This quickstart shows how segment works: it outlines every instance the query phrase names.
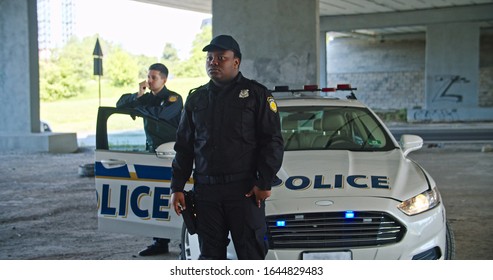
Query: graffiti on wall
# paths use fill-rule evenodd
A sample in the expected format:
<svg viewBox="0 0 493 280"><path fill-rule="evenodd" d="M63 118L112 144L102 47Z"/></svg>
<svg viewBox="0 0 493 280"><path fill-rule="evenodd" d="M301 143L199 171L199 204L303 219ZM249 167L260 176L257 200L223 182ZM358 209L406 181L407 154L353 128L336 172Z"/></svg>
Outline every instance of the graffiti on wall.
<svg viewBox="0 0 493 280"><path fill-rule="evenodd" d="M412 109L408 111L408 121L443 121L447 122L454 121L459 121L461 117L458 113L457 108L464 104L459 105L459 103L464 103L465 94L467 90L464 85L471 81L461 75L439 75L429 78L430 83L428 87L430 94L428 98L428 109ZM457 105L448 106L452 103Z"/></svg>
<svg viewBox="0 0 493 280"><path fill-rule="evenodd" d="M457 121L461 120L458 114L457 109L427 109L429 110L423 109L411 109L408 115L408 120L411 121L444 121L446 122Z"/></svg>
<svg viewBox="0 0 493 280"><path fill-rule="evenodd" d="M437 90L433 90L433 94L432 103L439 102L450 101L454 102L459 103L463 102L463 95L456 93L461 91L460 85L466 83L471 82L464 77L457 75L451 75L447 76L435 76L432 87Z"/></svg>

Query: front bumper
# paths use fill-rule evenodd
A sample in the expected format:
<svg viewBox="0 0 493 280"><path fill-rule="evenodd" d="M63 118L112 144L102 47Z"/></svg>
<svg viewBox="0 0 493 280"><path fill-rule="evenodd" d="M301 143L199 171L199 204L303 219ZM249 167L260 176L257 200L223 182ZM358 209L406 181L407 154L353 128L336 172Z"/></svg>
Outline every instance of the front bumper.
<svg viewBox="0 0 493 280"><path fill-rule="evenodd" d="M282 199L282 204L274 200L268 201L267 216L297 213L342 212L348 211L361 212L385 212L405 227L405 233L400 241L390 244L370 246L323 248L315 248L301 245L296 248L284 249L270 249L265 259L289 259L293 260L302 259L303 252L350 252L351 259L358 260L409 260L427 256L433 258L444 259L446 243L446 225L445 210L442 203L430 210L414 216L407 216L396 208L399 202L391 199L374 197L329 197L333 204L326 206L317 206L316 202L322 200L321 198L307 198L291 200Z"/></svg>

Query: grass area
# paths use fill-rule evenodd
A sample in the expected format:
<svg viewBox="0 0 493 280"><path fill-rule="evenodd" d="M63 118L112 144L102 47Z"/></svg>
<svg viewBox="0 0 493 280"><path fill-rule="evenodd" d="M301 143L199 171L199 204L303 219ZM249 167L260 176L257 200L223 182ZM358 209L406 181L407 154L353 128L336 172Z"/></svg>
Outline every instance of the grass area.
<svg viewBox="0 0 493 280"><path fill-rule="evenodd" d="M54 132L75 132L80 136L95 134L97 113L99 105L99 82L95 80L87 82L87 90L73 98L49 102L41 102L40 109L40 115L41 119L49 124ZM206 76L199 78L176 78L168 80L167 84L167 88L182 95L185 101L188 94L189 90L205 83L209 80ZM101 81L101 106L105 106L114 107L119 97L124 93L136 92L138 87L137 83L134 87L122 88L116 88L109 85L104 81Z"/></svg>

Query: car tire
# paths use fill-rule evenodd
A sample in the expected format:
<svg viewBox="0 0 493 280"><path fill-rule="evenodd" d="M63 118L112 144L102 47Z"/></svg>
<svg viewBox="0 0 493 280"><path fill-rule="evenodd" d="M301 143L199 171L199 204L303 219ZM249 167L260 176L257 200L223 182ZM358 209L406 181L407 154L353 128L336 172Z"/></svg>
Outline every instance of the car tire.
<svg viewBox="0 0 493 280"><path fill-rule="evenodd" d="M188 230L187 229L185 224L184 222L182 226L181 237L181 246L180 244L181 249L180 256L180 260L191 260L190 246Z"/></svg>
<svg viewBox="0 0 493 280"><path fill-rule="evenodd" d="M452 229L448 220L447 219L446 226L446 245L444 259L447 260L451 260L455 259L455 237Z"/></svg>

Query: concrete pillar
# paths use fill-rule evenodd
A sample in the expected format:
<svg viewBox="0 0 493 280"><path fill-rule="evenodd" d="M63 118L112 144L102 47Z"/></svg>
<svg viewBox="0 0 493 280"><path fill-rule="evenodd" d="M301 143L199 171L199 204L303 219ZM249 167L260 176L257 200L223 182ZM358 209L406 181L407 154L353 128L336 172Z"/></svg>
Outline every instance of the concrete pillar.
<svg viewBox="0 0 493 280"><path fill-rule="evenodd" d="M2 103L0 114L0 131L5 131L25 133L36 132L40 132L39 117L39 82L37 39L36 1L20 0L22 1L9 0L1 2L0 25L0 59L2 67L0 67L0 96ZM34 20L31 20L34 12Z"/></svg>
<svg viewBox="0 0 493 280"><path fill-rule="evenodd" d="M327 84L327 32L323 31L319 35L320 41L319 53L320 63L319 82L320 88L327 87L331 87L331 86ZM332 87L334 86L333 84Z"/></svg>
<svg viewBox="0 0 493 280"><path fill-rule="evenodd" d="M427 28L426 43L426 60L425 64L426 86L426 96L425 103L426 109L446 108L455 107L478 107L479 61L479 52L480 30L478 23L462 23L453 23L429 25Z"/></svg>
<svg viewBox="0 0 493 280"><path fill-rule="evenodd" d="M319 76L319 0L212 0L213 21L213 32L214 36L222 34L232 35L240 45L243 57L240 69L245 76L256 80L271 88L276 85L287 85L293 88L299 88L306 84L318 84Z"/></svg>
<svg viewBox="0 0 493 280"><path fill-rule="evenodd" d="M75 133L62 134L56 133L40 133L39 72L37 30L37 0L5 0L0 2L0 97L2 101L0 113L0 151L11 150L61 152L72 152L77 150L77 141Z"/></svg>
<svg viewBox="0 0 493 280"><path fill-rule="evenodd" d="M441 121L445 122L458 121L486 121L491 120L493 113L493 108L479 108L479 79L480 43L480 27L478 22L458 22L456 23L448 23L428 25L426 37L425 86L425 108L413 108L408 110L408 121L429 121L434 122Z"/></svg>

